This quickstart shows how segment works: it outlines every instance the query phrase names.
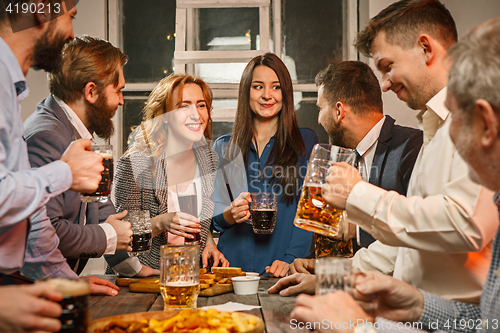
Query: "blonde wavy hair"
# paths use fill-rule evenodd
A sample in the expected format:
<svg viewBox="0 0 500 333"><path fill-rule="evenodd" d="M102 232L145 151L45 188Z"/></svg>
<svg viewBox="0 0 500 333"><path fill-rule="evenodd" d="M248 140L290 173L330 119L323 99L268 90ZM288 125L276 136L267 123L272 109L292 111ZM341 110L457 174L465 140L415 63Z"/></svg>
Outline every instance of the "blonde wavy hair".
<svg viewBox="0 0 500 333"><path fill-rule="evenodd" d="M211 139L213 124L211 116L213 95L211 90L205 82L199 78L191 75L181 74L171 74L160 81L149 96L147 103L142 112L144 116L144 121L137 128L134 141L129 147L126 154L131 152L137 150L150 154L157 157L162 151L166 143L166 129L163 115L178 108L180 105L173 105L174 101L173 94L175 89L178 88L177 95L179 101L182 101L183 87L187 84L196 84L201 88L203 96L207 106L208 114L207 126L204 132L205 137L208 141Z"/></svg>

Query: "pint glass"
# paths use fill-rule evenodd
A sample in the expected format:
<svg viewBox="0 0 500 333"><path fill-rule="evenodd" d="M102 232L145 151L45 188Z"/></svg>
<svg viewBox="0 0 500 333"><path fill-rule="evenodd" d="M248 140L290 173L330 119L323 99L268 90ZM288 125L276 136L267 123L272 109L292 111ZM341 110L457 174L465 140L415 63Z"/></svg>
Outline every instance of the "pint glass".
<svg viewBox="0 0 500 333"><path fill-rule="evenodd" d="M193 216L198 217L198 203L196 182L190 182L181 184L177 184L176 187L177 194L179 206L180 211L189 214ZM192 243L196 242L199 243L201 239L200 233L193 233L194 238L185 238L184 243Z"/></svg>
<svg viewBox="0 0 500 333"><path fill-rule="evenodd" d="M326 182L327 173L329 168L333 162L346 162L354 166L356 160L356 156L353 150L339 147L321 144L314 145L314 147L309 161L300 199L298 205L294 223L297 227L320 234L331 237L335 236L339 233L340 225L345 221L345 211L332 207L325 202L323 198L323 186Z"/></svg>
<svg viewBox="0 0 500 333"><path fill-rule="evenodd" d="M162 245L160 251L161 258L160 277L160 288L166 309L182 309L187 308L196 309L197 305L197 299L199 292L199 245L195 243L189 243L178 245Z"/></svg>
<svg viewBox="0 0 500 333"><path fill-rule="evenodd" d="M111 189L113 178L114 169L113 164L113 149L112 145L92 145L92 151L99 153L103 157L103 161L104 169L101 175L101 180L99 183L98 189L93 193L81 193L81 200L84 202L107 202L109 196L111 192Z"/></svg>

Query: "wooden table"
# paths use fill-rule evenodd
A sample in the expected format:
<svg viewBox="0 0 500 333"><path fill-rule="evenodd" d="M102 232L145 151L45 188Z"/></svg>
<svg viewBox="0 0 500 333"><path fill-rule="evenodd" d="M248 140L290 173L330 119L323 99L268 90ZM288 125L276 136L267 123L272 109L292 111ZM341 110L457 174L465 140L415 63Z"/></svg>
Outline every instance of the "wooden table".
<svg viewBox="0 0 500 333"><path fill-rule="evenodd" d="M291 325L289 315L293 308L295 303L295 297L282 297L277 294L268 294L267 289L275 283L278 279L274 278L261 277L258 294L252 295L236 295L232 292L221 295L209 297L198 297L198 307L221 304L228 302L236 302L244 304L261 306L261 308L243 312L255 315L263 319L265 324L267 333L284 332L310 332L307 330L293 329L293 325ZM101 318L116 315L140 312L158 311L162 311L164 306L163 300L161 294L141 293L134 293L129 291L127 287L121 287L118 296L91 296L89 305L90 309L90 321ZM115 282L117 276L109 275L99 275L99 277Z"/></svg>

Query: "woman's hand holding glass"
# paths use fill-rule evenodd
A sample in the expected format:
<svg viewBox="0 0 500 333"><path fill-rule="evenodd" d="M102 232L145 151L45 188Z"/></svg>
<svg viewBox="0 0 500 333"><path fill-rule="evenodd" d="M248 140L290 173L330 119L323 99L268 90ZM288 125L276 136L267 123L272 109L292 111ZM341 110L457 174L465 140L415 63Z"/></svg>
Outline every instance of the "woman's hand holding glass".
<svg viewBox="0 0 500 333"><path fill-rule="evenodd" d="M174 213L169 213L158 215L151 219L152 233L153 231L153 237L165 230L175 235L187 238L194 238L193 233L199 233L201 228L199 220L195 217L189 214L181 212L172 212Z"/></svg>
<svg viewBox="0 0 500 333"><path fill-rule="evenodd" d="M249 192L242 192L231 204L224 212L224 217L229 224L242 223L246 221L250 218L250 213L249 204L252 200L251 201L251 196Z"/></svg>

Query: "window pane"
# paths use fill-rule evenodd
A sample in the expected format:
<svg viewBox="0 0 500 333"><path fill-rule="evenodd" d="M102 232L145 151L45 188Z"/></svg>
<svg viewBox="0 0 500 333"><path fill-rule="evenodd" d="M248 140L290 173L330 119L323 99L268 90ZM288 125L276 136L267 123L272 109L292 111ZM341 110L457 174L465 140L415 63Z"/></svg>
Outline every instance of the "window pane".
<svg viewBox="0 0 500 333"><path fill-rule="evenodd" d="M298 105L296 105L299 127L304 127L309 128L315 131L319 138L320 143L328 143L328 136L326 132L322 126L318 122L318 118L319 110L316 104L316 93L303 93L304 96Z"/></svg>
<svg viewBox="0 0 500 333"><path fill-rule="evenodd" d="M142 118L142 110L144 107L148 97L144 97L144 99L125 99L123 109L123 150L126 150L131 139L130 135L137 125L141 124Z"/></svg>
<svg viewBox="0 0 500 333"><path fill-rule="evenodd" d="M129 62L124 68L124 74L125 78L128 83L148 82L154 82L173 72L173 61L175 45L175 24L176 2L169 0L168 1L158 0L121 0L120 5L120 20L123 44L122 49L129 57Z"/></svg>
<svg viewBox="0 0 500 333"><path fill-rule="evenodd" d="M342 0L316 0L312 1L296 0L282 0L282 9L283 17L282 28L284 51L284 55L288 56L295 62L297 77L297 83L314 83L314 78L317 73L328 65L332 61L338 61L342 60L343 27Z"/></svg>
<svg viewBox="0 0 500 333"><path fill-rule="evenodd" d="M260 48L256 41L259 34L259 8L211 8L209 9L199 9L199 42L195 50L256 50Z"/></svg>
<svg viewBox="0 0 500 333"><path fill-rule="evenodd" d="M244 69L248 63L200 63L195 65L195 75L203 79L208 83L239 83Z"/></svg>

